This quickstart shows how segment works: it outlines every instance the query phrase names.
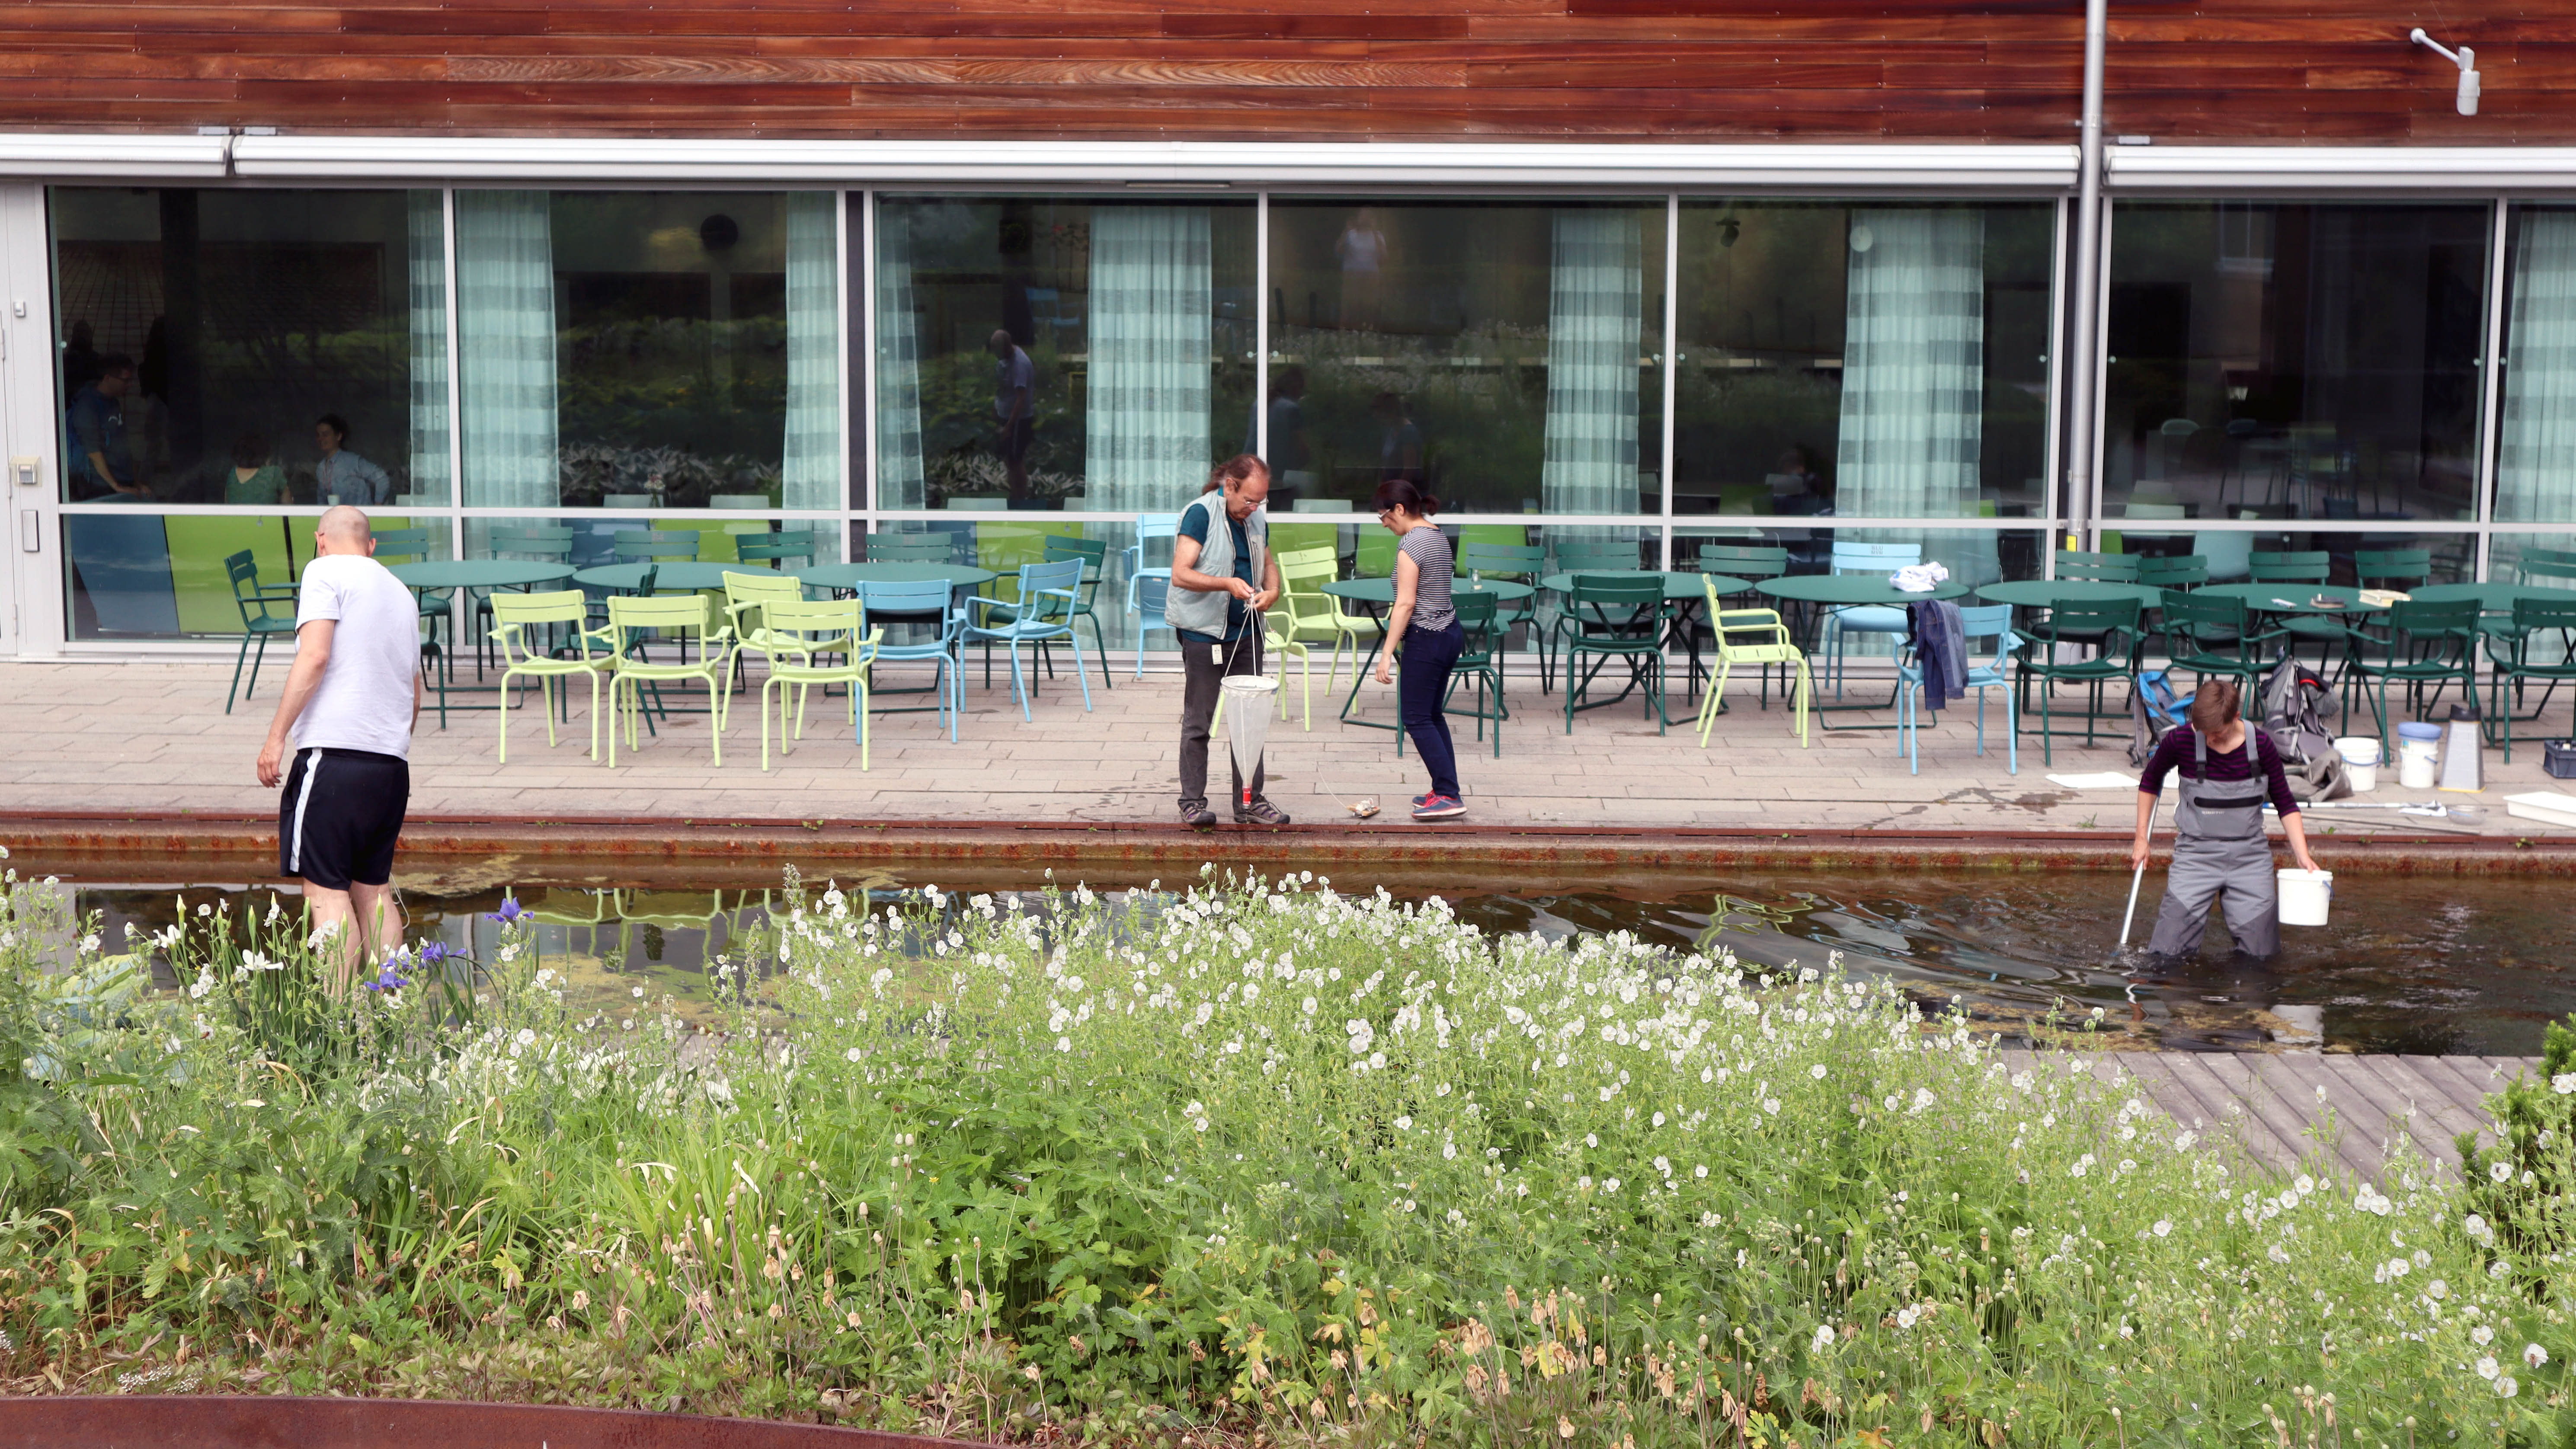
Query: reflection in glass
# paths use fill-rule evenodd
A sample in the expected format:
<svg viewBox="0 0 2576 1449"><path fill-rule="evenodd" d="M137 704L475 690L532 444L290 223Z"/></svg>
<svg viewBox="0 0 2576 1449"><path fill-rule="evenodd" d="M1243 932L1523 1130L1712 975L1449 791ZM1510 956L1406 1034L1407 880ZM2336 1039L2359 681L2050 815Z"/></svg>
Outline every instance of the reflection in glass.
<svg viewBox="0 0 2576 1449"><path fill-rule="evenodd" d="M1614 514L1661 511L1659 359L1664 226L1661 206L1619 202L1542 206L1468 202L1367 203L1275 200L1271 209L1272 395L1270 413L1274 509L1317 501L1364 513L1377 483L1398 477L1427 482L1451 512Z"/></svg>
<svg viewBox="0 0 2576 1449"><path fill-rule="evenodd" d="M2112 230L2102 473L2107 517L2466 520L2474 517L2481 336L2489 209L2478 205L2290 205L2259 202L2121 203Z"/></svg>
<svg viewBox="0 0 2576 1449"><path fill-rule="evenodd" d="M439 192L63 188L50 191L66 500L279 506L330 501L327 495L371 507L447 501L446 358L443 209Z"/></svg>
<svg viewBox="0 0 2576 1449"><path fill-rule="evenodd" d="M467 503L485 507L834 509L842 506L837 352L839 329L837 224L830 193L643 193L460 191L455 196Z"/></svg>
<svg viewBox="0 0 2576 1449"><path fill-rule="evenodd" d="M1195 496L1216 461L1248 449L1253 387L1252 208L1245 205L1176 205L1018 199L896 198L879 202L877 285L877 506L888 509L1174 511Z"/></svg>
<svg viewBox="0 0 2576 1449"><path fill-rule="evenodd" d="M2044 480L2052 211L2044 205L1874 205L1718 201L1685 203L1681 217L1675 514L1919 517L2044 517L2050 512ZM1957 532L1950 566L1965 577L1994 578L2001 567L1975 534ZM1803 564L1822 569L1820 544L1831 532L1787 529ZM1904 541L1847 529L1848 541Z"/></svg>
<svg viewBox="0 0 2576 1449"><path fill-rule="evenodd" d="M1837 537L1856 542L1895 542L1885 530L1842 530L1795 528L1676 527L1672 538L1674 569L1694 569L1750 579L1788 574L1822 574L1831 571L1832 545ZM1964 582L1989 582L2041 578L2049 539L2045 531L2034 529L1927 529L1910 532L1900 541L1920 544L1922 561L1942 563ZM1965 565L1993 559L1993 572L1982 580L1973 579Z"/></svg>

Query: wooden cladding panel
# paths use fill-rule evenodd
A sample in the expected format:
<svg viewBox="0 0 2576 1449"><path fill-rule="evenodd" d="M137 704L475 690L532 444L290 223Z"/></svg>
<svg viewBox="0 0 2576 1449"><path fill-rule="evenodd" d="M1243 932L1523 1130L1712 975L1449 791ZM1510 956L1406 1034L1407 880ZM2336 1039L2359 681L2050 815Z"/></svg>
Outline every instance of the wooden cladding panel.
<svg viewBox="0 0 2576 1449"><path fill-rule="evenodd" d="M1410 0L1393 14L1385 0L791 0L644 6L623 0L488 4L379 0L340 6L94 2L14 6L0 39L0 124L59 130L270 124L312 130L937 137L1492 138L2072 140L2080 95L2081 0ZM2485 94L2480 117L2453 114L2454 68L2403 36L2415 19L2360 0L2123 3L2113 6L2107 117L2111 130L2166 139L2576 143L2576 28L2538 6L2452 6L2439 38L2477 47Z"/></svg>

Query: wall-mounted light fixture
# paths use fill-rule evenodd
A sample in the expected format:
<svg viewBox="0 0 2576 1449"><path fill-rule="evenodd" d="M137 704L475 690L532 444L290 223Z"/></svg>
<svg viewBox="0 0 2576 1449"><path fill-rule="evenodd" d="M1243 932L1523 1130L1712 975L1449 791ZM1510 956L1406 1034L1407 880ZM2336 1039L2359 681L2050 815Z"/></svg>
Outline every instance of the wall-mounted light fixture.
<svg viewBox="0 0 2576 1449"><path fill-rule="evenodd" d="M2473 49L2464 46L2455 51L2433 41L2421 27L2412 30L2409 37L2412 42L2423 45L2452 61L2459 69L2457 112L2465 117L2477 115L2480 92L2480 80Z"/></svg>

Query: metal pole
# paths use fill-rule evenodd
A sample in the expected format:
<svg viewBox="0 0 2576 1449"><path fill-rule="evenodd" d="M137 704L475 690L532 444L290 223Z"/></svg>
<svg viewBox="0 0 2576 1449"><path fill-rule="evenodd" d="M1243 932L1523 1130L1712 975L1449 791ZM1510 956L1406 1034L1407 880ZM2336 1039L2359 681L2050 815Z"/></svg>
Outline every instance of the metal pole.
<svg viewBox="0 0 2576 1449"><path fill-rule="evenodd" d="M2073 290L2073 333L2068 355L2065 423L2067 515L2070 532L2082 535L2090 528L2098 405L2096 355L2103 347L2098 322L2100 316L2103 137L2103 83L2107 30L2107 0L2087 0L2081 121L2075 282Z"/></svg>

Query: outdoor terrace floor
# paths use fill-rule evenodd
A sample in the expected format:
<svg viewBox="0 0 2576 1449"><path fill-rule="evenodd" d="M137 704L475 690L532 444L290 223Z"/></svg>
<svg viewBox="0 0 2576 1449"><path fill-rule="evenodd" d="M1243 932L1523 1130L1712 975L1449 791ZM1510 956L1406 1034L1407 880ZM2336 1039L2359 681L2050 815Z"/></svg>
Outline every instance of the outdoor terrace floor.
<svg viewBox="0 0 2576 1449"><path fill-rule="evenodd" d="M863 772L837 701L813 707L807 741L763 773L755 695L737 695L720 767L710 762L706 716L679 716L613 767L586 759L588 692L577 689L572 724L550 751L538 711L513 712L509 763L495 762L493 713L425 714L413 753L412 813L567 821L583 817L1164 824L1175 820L1179 676L1118 670L1112 691L1091 677L1095 708L1086 714L1069 676L1045 687L1025 724L1000 670L990 690L970 662L966 715L952 745L928 713L876 716L871 770ZM1660 735L1635 702L1581 714L1567 734L1559 694L1541 695L1535 678L1514 677L1501 759L1475 741L1473 721L1456 721L1471 828L1703 827L1812 830L2083 831L2128 828L2132 790L2066 790L2045 775L2125 771L2126 720L2105 721L2101 744L2059 740L2054 765L2042 766L2038 739L2025 736L2019 775L2006 772L1999 694L1988 709L1988 754L1974 753L1973 702L1922 735L1920 775L1909 774L1892 732L1817 731L1802 750L1776 695L1766 712L1746 693L1702 750L1678 695L1670 732ZM0 663L9 747L0 761L0 811L273 811L276 792L258 786L252 768L286 672L274 650L256 696L223 713L230 663L99 660ZM1426 781L1411 750L1398 759L1393 734L1336 722L1341 695L1316 674L1313 730L1301 729L1291 670L1291 719L1272 725L1269 796L1301 824L1349 822L1341 802L1374 796L1384 812L1356 830L1420 832L1406 806ZM2470 799L2486 807L2485 835L2519 837L2576 835L2505 815L2503 795L2567 786L2542 774L2540 746L2525 744L2509 767L2488 750L2488 790L2478 797L2399 791L2388 768L2371 800ZM2383 811L2339 810L2314 816L2340 833L2466 834L2458 825ZM1394 690L1369 684L1360 696L1367 715L1392 719ZM1222 733L1212 746L1211 784L1223 795L1228 761ZM912 683L919 666L891 666L882 683ZM1885 697L1885 681L1854 682L1853 697ZM1836 723L1884 722L1889 715L1856 714Z"/></svg>

